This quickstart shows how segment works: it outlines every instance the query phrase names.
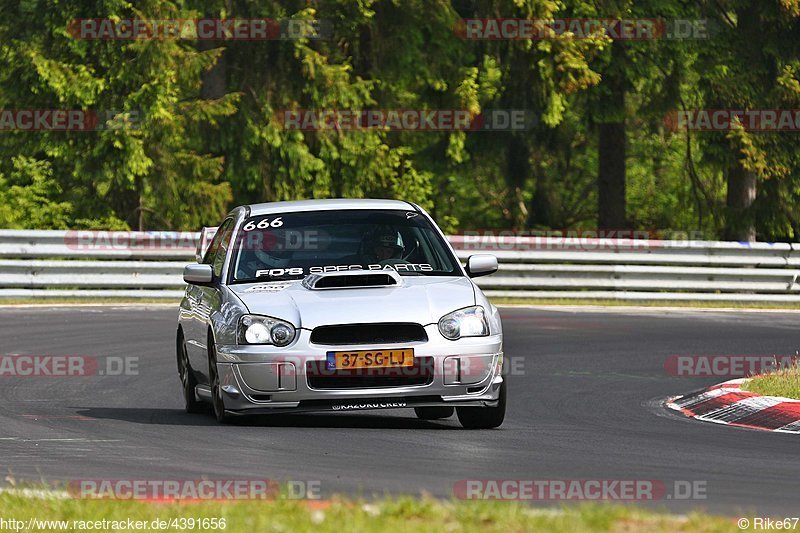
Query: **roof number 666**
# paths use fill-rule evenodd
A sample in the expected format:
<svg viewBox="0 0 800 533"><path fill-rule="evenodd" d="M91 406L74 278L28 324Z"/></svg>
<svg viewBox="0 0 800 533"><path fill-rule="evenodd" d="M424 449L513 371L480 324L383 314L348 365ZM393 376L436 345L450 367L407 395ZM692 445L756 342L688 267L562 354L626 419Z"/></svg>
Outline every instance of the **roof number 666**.
<svg viewBox="0 0 800 533"><path fill-rule="evenodd" d="M266 218L262 219L257 223L251 220L243 226L243 231L252 231L253 229L257 229L278 228L283 226L282 217L278 217L270 221Z"/></svg>

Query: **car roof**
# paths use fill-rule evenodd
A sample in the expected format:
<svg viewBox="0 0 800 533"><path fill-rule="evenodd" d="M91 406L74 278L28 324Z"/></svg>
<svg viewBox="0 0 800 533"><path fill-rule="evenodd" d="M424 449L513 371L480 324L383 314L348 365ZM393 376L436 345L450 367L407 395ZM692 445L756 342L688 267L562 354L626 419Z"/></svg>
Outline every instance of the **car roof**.
<svg viewBox="0 0 800 533"><path fill-rule="evenodd" d="M373 210L417 210L414 205L406 201L385 199L321 199L317 200L306 200L263 203L248 205L251 216L255 215L304 211L314 211L360 209Z"/></svg>

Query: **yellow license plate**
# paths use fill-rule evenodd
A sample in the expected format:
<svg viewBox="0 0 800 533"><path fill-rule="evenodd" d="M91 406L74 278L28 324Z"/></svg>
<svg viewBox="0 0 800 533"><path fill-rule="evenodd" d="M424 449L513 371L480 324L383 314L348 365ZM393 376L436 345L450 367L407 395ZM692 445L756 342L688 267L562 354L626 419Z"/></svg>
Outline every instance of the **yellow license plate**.
<svg viewBox="0 0 800 533"><path fill-rule="evenodd" d="M371 350L327 352L327 366L328 370L341 369L380 368L409 367L414 367L414 353L413 348L406 348L402 349L385 349Z"/></svg>

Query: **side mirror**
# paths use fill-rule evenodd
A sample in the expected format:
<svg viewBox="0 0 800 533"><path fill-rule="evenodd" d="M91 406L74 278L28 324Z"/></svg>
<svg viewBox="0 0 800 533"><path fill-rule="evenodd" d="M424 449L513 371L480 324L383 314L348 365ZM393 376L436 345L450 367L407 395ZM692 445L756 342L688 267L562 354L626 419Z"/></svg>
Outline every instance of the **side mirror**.
<svg viewBox="0 0 800 533"><path fill-rule="evenodd" d="M211 265L205 264L190 264L185 267L183 273L183 278L186 283L198 285L202 285L211 283L213 279L213 271Z"/></svg>
<svg viewBox="0 0 800 533"><path fill-rule="evenodd" d="M473 278L492 274L498 270L498 260L494 255L488 254L477 254L469 257L467 261L466 270L469 277Z"/></svg>

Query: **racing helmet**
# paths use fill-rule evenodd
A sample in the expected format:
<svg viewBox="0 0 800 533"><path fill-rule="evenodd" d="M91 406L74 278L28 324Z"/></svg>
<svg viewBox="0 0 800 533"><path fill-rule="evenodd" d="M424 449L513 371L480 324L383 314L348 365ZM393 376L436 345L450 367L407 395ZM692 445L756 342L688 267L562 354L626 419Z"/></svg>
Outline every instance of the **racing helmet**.
<svg viewBox="0 0 800 533"><path fill-rule="evenodd" d="M289 263L290 259L287 253L275 252L269 253L262 250L254 250L254 253L257 259L265 266L272 268L279 268L286 267Z"/></svg>
<svg viewBox="0 0 800 533"><path fill-rule="evenodd" d="M378 228L367 236L366 243L366 250L372 254L377 247L392 249L392 254L391 258L396 259L400 258L404 249L402 242L402 238L398 232L390 228Z"/></svg>

